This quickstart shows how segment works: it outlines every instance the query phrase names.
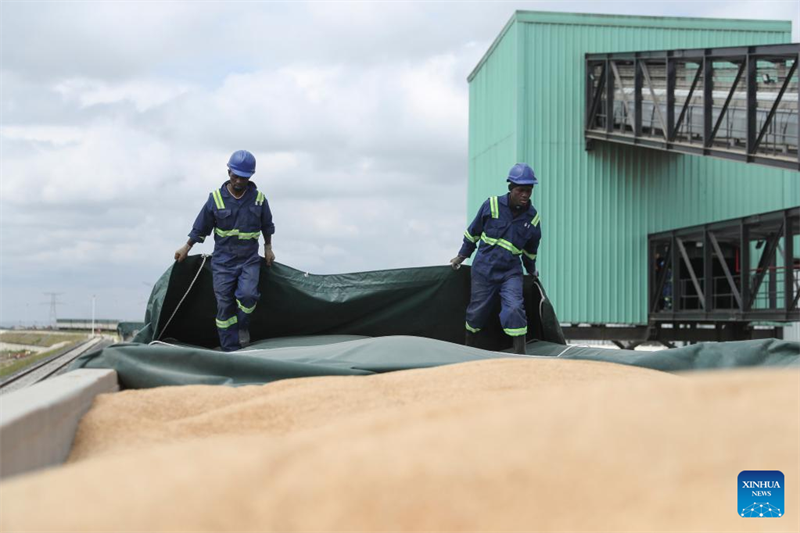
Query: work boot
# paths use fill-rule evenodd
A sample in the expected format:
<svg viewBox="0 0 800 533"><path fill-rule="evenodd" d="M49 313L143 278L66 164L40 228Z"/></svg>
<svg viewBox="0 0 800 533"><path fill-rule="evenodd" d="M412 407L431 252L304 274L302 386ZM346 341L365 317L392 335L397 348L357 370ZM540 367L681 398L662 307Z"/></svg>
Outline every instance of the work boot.
<svg viewBox="0 0 800 533"><path fill-rule="evenodd" d="M527 355L526 348L526 337L527 336L523 335L513 337L513 345L514 353L516 354Z"/></svg>
<svg viewBox="0 0 800 533"><path fill-rule="evenodd" d="M250 344L250 334L248 329L239 329L239 342L242 347L244 347Z"/></svg>
<svg viewBox="0 0 800 533"><path fill-rule="evenodd" d="M471 347L475 347L475 337L476 337L475 333L474 333L470 331L466 331L465 340L465 346Z"/></svg>

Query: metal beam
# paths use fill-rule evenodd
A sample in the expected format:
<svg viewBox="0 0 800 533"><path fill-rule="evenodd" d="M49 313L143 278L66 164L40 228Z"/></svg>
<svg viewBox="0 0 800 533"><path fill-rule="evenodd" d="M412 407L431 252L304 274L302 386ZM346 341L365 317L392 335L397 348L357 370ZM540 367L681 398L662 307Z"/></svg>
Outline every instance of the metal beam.
<svg viewBox="0 0 800 533"><path fill-rule="evenodd" d="M789 217L789 211L784 211L784 248L783 252L784 260L784 300L787 311L791 310L793 306L787 304L795 299L792 297L795 287L794 275L795 271L794 266L794 238L791 221ZM800 288L797 293L800 295Z"/></svg>
<svg viewBox="0 0 800 533"><path fill-rule="evenodd" d="M624 85L619 73L616 63L613 61L609 61L610 65L612 69L614 76L616 82L619 87L622 96L622 100L630 126L631 126L632 130L635 130L635 125L626 94Z"/></svg>
<svg viewBox="0 0 800 533"><path fill-rule="evenodd" d="M666 254L665 254L663 271L660 274L655 291L651 296L652 298L651 313L657 312L657 308L667 277L667 273L670 269L669 265L671 258L672 248L668 246Z"/></svg>
<svg viewBox="0 0 800 533"><path fill-rule="evenodd" d="M587 117L586 129L590 129L594 124L598 110L600 100L604 89L605 81L605 65L603 65L599 78L597 88L596 88L590 111Z"/></svg>
<svg viewBox="0 0 800 533"><path fill-rule="evenodd" d="M689 273L691 280L698 295L701 304L704 310L706 309L705 304L705 297L690 261L681 237L676 237L675 239L679 250Z"/></svg>
<svg viewBox="0 0 800 533"><path fill-rule="evenodd" d="M699 81L703 71L702 64L698 64L698 68L696 72L687 97L683 105L678 119L674 127L673 135L668 139L673 142L682 124L690 105L693 94Z"/></svg>
<svg viewBox="0 0 800 533"><path fill-rule="evenodd" d="M734 94L744 71L745 65L744 60L740 65L736 76L723 106L709 138L706 142L706 147L711 146L713 142Z"/></svg>
<svg viewBox="0 0 800 533"><path fill-rule="evenodd" d="M717 256L730 287L737 302L739 310L743 312L742 299L737 287L720 247L717 239L715 235L711 230L707 234Z"/></svg>
<svg viewBox="0 0 800 533"><path fill-rule="evenodd" d="M681 287L679 281L680 262L679 255L676 251L677 247L676 239L674 231L671 236L670 250L672 250L671 257L671 271L672 293L673 302L672 309L673 313L677 311L681 310Z"/></svg>
<svg viewBox="0 0 800 533"><path fill-rule="evenodd" d="M774 258L778 242L783 232L783 222L779 228L767 241L764 247L753 283L751 290L750 303L751 308L757 296L764 277L769 270Z"/></svg>
<svg viewBox="0 0 800 533"><path fill-rule="evenodd" d="M703 146L707 148L711 145L711 137L713 118L713 58L706 56L703 62Z"/></svg>
<svg viewBox="0 0 800 533"><path fill-rule="evenodd" d="M660 108L660 104L658 98L655 93L653 85L646 62L642 61L640 64L652 99L654 107L662 127L662 133L667 143L669 140L667 136L667 129L665 121Z"/></svg>
<svg viewBox="0 0 800 533"><path fill-rule="evenodd" d="M776 338L778 328L760 329L753 329L749 327L749 323L739 321L735 322L717 323L710 329L696 326L709 324L705 321L697 322L682 321L674 324L672 328L660 327L659 323L652 326L636 325L617 327L610 327L603 325L581 326L562 326L565 338L571 340L582 340L619 342L632 341L637 343L646 342L657 342L668 343L678 341L688 341L711 342L751 339Z"/></svg>
<svg viewBox="0 0 800 533"><path fill-rule="evenodd" d="M642 100L643 76L640 66L640 62L637 58L634 62L634 95L635 121L634 136L638 138L642 136Z"/></svg>
<svg viewBox="0 0 800 533"><path fill-rule="evenodd" d="M702 58L706 49L718 58L740 57L749 53L765 57L789 55L797 54L798 43L789 43L787 44L778 44L758 45L747 47L743 46L723 47L704 49L686 49L618 52L610 53L596 53L586 54L587 58L593 60L604 59L611 57L618 60L623 59L631 59L638 57L645 59L663 59L671 55L677 59L687 59L692 60Z"/></svg>
<svg viewBox="0 0 800 533"><path fill-rule="evenodd" d="M746 97L747 101L746 108L746 114L747 118L746 125L747 129L746 138L746 150L747 154L755 154L755 148L756 129L757 109L757 83L756 79L757 71L757 58L748 54L746 61L747 67L747 78Z"/></svg>
<svg viewBox="0 0 800 533"><path fill-rule="evenodd" d="M708 312L713 311L714 307L714 293L713 272L712 253L707 228L704 232L703 241L703 273L705 294L704 303L704 309Z"/></svg>
<svg viewBox="0 0 800 533"><path fill-rule="evenodd" d="M610 61L606 61L606 65L604 69L606 81L605 116L606 118L605 131L609 133L613 132L614 122L614 83L613 74L609 66Z"/></svg>
<svg viewBox="0 0 800 533"><path fill-rule="evenodd" d="M776 111L790 82L797 68L797 61L795 61L786 77L782 86L769 112L760 132L750 153L754 153L758 148L772 121Z"/></svg>
<svg viewBox="0 0 800 533"><path fill-rule="evenodd" d="M742 311L746 313L750 310L751 306L750 301L750 244L749 227L742 219L739 224L740 249L741 294L743 306Z"/></svg>
<svg viewBox="0 0 800 533"><path fill-rule="evenodd" d="M668 142L675 137L674 125L675 123L675 104L676 72L676 61L669 56L666 61L667 91L667 115L666 119L668 128L666 138Z"/></svg>
<svg viewBox="0 0 800 533"><path fill-rule="evenodd" d="M750 163L796 171L800 170L800 164L793 158L774 156L749 156L742 151L737 153L728 149L703 148L698 145L692 145L677 142L667 143L662 140L653 140L642 137L636 137L616 132L611 134L598 130L584 132L586 138L607 141L634 146L646 147L678 153L710 156L718 158L746 163Z"/></svg>

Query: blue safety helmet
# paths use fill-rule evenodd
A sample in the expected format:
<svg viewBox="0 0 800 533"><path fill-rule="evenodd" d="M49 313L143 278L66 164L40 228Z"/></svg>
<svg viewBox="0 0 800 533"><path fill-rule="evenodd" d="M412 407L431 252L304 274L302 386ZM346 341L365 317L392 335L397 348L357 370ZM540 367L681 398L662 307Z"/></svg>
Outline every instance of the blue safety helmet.
<svg viewBox="0 0 800 533"><path fill-rule="evenodd" d="M238 150L232 154L227 165L228 168L236 175L243 178L250 178L255 173L256 167L256 160L251 152L244 150Z"/></svg>
<svg viewBox="0 0 800 533"><path fill-rule="evenodd" d="M522 163L518 163L510 169L507 181L516 185L529 186L538 185L538 181L532 168L528 164Z"/></svg>

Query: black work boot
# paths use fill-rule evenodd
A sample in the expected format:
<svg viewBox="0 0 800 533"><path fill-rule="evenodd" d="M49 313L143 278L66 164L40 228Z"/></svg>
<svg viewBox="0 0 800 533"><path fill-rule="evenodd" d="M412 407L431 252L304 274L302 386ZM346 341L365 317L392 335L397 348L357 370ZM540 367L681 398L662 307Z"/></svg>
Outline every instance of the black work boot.
<svg viewBox="0 0 800 533"><path fill-rule="evenodd" d="M513 348L515 354L520 354L525 355L527 354L526 349L526 337L527 336L523 335L513 337Z"/></svg>
<svg viewBox="0 0 800 533"><path fill-rule="evenodd" d="M471 347L475 347L475 339L476 335L472 332L467 330L466 332L465 339L465 346Z"/></svg>
<svg viewBox="0 0 800 533"><path fill-rule="evenodd" d="M239 341L241 346L244 347L250 344L250 334L248 329L239 329L238 335L239 337Z"/></svg>

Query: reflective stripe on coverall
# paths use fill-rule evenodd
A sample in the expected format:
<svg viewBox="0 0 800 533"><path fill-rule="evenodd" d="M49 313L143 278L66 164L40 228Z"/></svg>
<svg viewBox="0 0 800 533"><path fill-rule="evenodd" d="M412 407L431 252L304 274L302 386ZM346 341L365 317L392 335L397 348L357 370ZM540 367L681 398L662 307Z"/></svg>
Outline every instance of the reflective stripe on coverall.
<svg viewBox="0 0 800 533"><path fill-rule="evenodd" d="M497 296L501 301L500 321L504 330L510 336L526 335L527 331L527 319L523 303L521 258L526 270L532 274L536 271L536 260L541 234L540 216L531 203L525 212L514 218L508 203L508 195L491 197L484 202L475 218L466 231L459 255L469 257L478 246L478 251L471 268L471 297L466 316L466 329L475 333L485 327Z"/></svg>
<svg viewBox="0 0 800 533"><path fill-rule="evenodd" d="M242 198L236 199L229 193L226 181L220 188L212 192L197 218L189 235L194 242L202 242L213 229L215 241L214 251L211 262L215 296L217 301L217 312L216 323L220 339L220 346L225 351L233 351L241 348L239 341L239 329L248 329L249 319L259 299L258 286L261 260L258 251L259 234L271 235L275 232L268 201L252 182L248 182L248 187Z"/></svg>

